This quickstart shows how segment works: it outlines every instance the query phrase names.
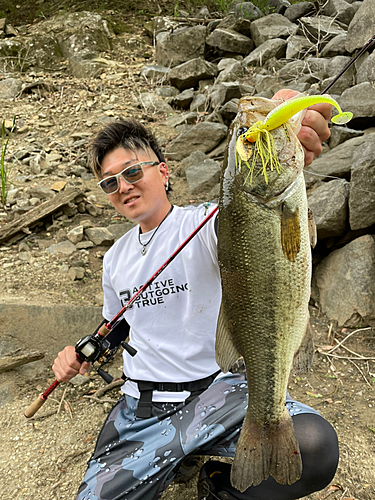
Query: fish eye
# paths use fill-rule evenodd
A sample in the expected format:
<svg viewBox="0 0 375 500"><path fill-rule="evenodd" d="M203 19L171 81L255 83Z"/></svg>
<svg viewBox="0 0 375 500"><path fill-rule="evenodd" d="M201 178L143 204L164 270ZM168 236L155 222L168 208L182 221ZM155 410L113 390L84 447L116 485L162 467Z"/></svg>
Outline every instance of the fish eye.
<svg viewBox="0 0 375 500"><path fill-rule="evenodd" d="M239 137L245 133L248 129L248 127L242 127L238 129L237 133L237 137Z"/></svg>

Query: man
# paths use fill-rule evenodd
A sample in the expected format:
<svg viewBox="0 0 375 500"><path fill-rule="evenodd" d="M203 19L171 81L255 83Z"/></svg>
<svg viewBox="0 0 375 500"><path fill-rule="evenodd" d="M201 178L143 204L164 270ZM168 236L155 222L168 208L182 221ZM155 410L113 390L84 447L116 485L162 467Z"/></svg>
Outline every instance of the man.
<svg viewBox="0 0 375 500"><path fill-rule="evenodd" d="M124 394L109 414L100 434L78 495L77 500L149 500L158 498L172 480L188 468L190 455L233 456L244 416L247 387L244 373L221 373L215 359L215 332L221 297L220 277L217 256L216 220L212 218L189 244L127 312L117 330L123 338L129 334L129 344L138 351L134 358L124 351L124 373L127 379L122 388ZM109 321L199 224L212 206L186 207L173 207L168 200L168 168L153 135L140 124L130 119L107 124L90 142L91 163L100 185L117 212L140 224L116 242L106 254L103 262L104 318ZM231 487L229 477L230 465L217 461L209 461L201 468L198 499L218 499L289 500L299 498L325 487L333 478L338 462L337 437L332 427L313 409L287 398L286 406L292 417L301 452L303 467L302 478L292 485L280 485L271 478L241 493ZM328 121L332 107L322 104L307 110L299 136L305 150L305 163L309 164L321 151L321 142L329 138ZM57 380L68 381L78 373L84 374L90 365L78 362L73 346L67 346L58 356L53 367ZM296 93L283 90L274 97L288 99Z"/></svg>

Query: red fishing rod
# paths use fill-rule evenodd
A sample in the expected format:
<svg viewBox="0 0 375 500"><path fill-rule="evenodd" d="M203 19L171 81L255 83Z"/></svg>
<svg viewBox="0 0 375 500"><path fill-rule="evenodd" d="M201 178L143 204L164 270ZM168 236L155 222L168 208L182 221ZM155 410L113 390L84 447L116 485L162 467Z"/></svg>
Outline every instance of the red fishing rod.
<svg viewBox="0 0 375 500"><path fill-rule="evenodd" d="M106 355L108 351L108 343L106 343L105 338L115 327L126 310L130 308L138 297L142 294L185 247L191 240L218 211L218 207L215 207L205 218L201 223L186 239L151 277L130 299L118 313L107 323L102 325L97 332L78 341L75 347L78 360L81 362L85 361L90 362L101 361ZM48 397L60 383L58 380L55 380L46 391L39 396L27 409L24 414L28 418L32 417L41 407L44 404ZM133 356L138 352L126 343L126 350Z"/></svg>

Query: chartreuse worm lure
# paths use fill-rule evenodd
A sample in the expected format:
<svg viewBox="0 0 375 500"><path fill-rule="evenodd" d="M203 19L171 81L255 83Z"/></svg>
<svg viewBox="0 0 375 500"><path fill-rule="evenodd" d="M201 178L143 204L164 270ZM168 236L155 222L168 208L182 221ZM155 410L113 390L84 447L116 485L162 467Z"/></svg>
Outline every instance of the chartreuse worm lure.
<svg viewBox="0 0 375 500"><path fill-rule="evenodd" d="M266 116L264 122L259 120L255 123L245 132L239 136L236 142L236 164L240 168L243 161L250 170L250 184L251 184L256 163L259 157L262 164L262 170L266 183L268 183L267 170L268 166L272 172L274 168L279 174L282 168L277 155L273 138L270 131L286 124L289 119L299 112L308 107L320 103L327 103L333 105L339 113L330 120L334 123L341 125L350 121L354 114L350 112L343 112L337 102L332 98L327 96L317 95L312 96L299 94L276 107ZM251 148L249 143L255 143L255 148ZM252 161L250 166L248 159L253 156Z"/></svg>

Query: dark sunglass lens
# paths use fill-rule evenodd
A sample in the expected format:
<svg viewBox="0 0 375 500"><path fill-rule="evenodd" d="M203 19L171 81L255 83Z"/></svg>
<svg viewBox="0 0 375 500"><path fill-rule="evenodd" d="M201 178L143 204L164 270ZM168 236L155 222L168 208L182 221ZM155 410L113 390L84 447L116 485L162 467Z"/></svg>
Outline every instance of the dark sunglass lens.
<svg viewBox="0 0 375 500"><path fill-rule="evenodd" d="M100 184L103 190L106 194L110 194L116 191L118 187L118 185L116 177L110 177L106 179L103 179Z"/></svg>
<svg viewBox="0 0 375 500"><path fill-rule="evenodd" d="M127 182L132 183L136 182L143 178L143 174L142 167L139 165L135 165L128 168L124 171L123 170L122 175Z"/></svg>

